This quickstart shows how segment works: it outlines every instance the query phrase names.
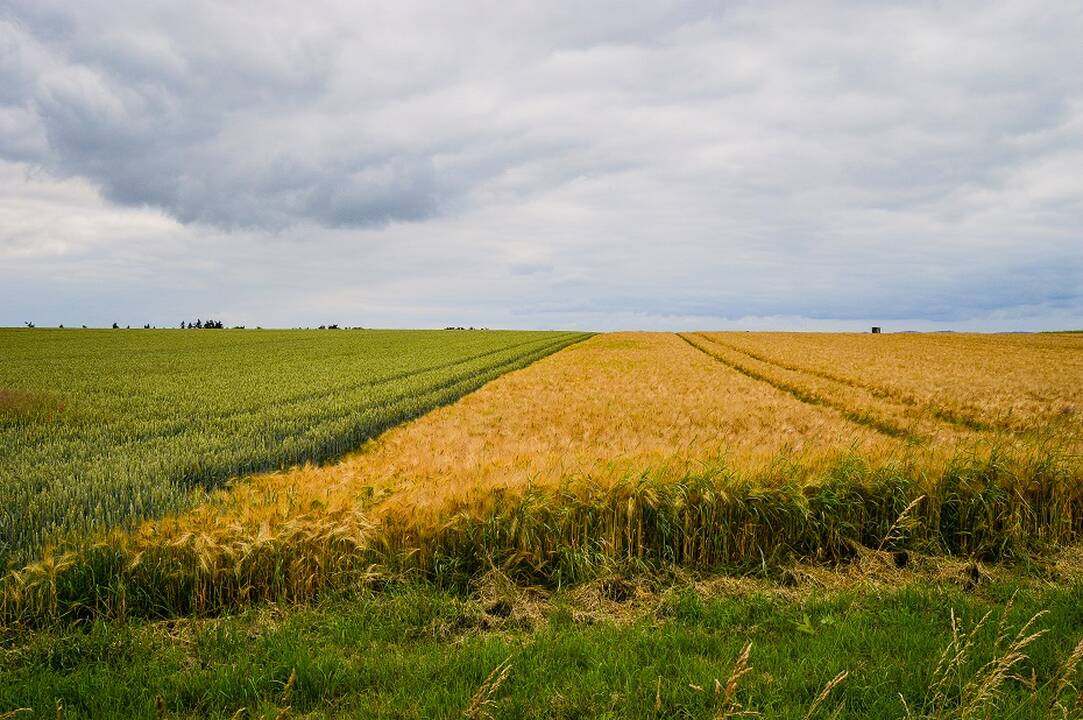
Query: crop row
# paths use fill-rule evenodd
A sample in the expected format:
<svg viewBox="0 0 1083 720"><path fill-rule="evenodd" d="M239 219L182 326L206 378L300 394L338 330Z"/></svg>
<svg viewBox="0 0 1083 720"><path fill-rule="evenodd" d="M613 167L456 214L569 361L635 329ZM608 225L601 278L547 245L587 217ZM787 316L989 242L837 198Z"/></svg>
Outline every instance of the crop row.
<svg viewBox="0 0 1083 720"><path fill-rule="evenodd" d="M195 332L68 333L60 345L50 333L22 331L0 335L12 364L4 365L0 383L21 398L39 398L39 412L27 413L21 407L0 413L0 561L26 561L45 543L92 530L120 526L186 508L192 501L192 491L214 488L234 476L338 456L390 427L457 398L509 370L523 366L582 337L571 333L482 332L222 333L188 346ZM283 342L263 342L265 334Z"/></svg>
<svg viewBox="0 0 1083 720"><path fill-rule="evenodd" d="M955 425L977 431L1006 430L1017 432L1041 431L1054 424L1079 432L1083 411L1083 337L1076 334L902 334L756 333L708 333L709 338L758 361L860 388L883 399L901 403Z"/></svg>
<svg viewBox="0 0 1083 720"><path fill-rule="evenodd" d="M747 475L720 464L676 480L640 476L604 488L588 484L533 488L518 498L490 492L474 497L474 512L461 512L431 526L408 516L377 518L356 508L300 512L274 527L250 523L164 524L154 533L113 533L74 551L50 556L4 578L0 588L0 618L10 625L111 618L215 614L259 601L307 602L330 590L380 583L397 576L420 576L440 585L465 585L495 567L521 582L561 585L608 574L673 569L777 574L793 561L842 562L867 553L890 553L896 564L905 565L914 553L962 555L989 561L1019 557L1078 540L1083 529L1083 490L1078 460L1035 449L1024 452L958 456L935 476L908 465L871 466L858 456L842 457L811 483L794 471Z"/></svg>

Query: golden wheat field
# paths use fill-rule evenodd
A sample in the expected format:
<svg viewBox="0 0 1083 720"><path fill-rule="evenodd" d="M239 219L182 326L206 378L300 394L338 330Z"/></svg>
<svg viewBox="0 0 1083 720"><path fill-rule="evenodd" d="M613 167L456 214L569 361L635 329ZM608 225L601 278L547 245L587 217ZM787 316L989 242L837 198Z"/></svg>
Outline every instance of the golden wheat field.
<svg viewBox="0 0 1083 720"><path fill-rule="evenodd" d="M385 433L340 461L239 479L184 514L146 522L131 532L116 531L80 548L55 552L22 573L4 595L8 616L63 615L65 602L107 613L128 612L133 605L203 612L261 598L304 599L338 583L400 571L468 576L477 568L497 564L531 578L574 578L615 563L674 563L696 567L736 566L791 557L838 561L861 545L1004 557L1044 544L1073 542L1083 527L1083 481L1079 460L1083 362L1080 336L876 336L728 333L612 333L597 335L494 380L472 394ZM74 598L62 598L55 579L64 575L96 577L92 590L73 579Z"/></svg>
<svg viewBox="0 0 1083 720"><path fill-rule="evenodd" d="M781 458L798 458L809 471L843 453L854 453L881 462L908 456L941 463L948 454L993 443L1027 443L1027 429L1061 432L1061 437L1078 441L1083 395L1083 337L1045 336L1030 345L1010 337L887 336L725 333L706 334L614 333L599 336L503 377L456 403L394 430L337 464L260 476L215 499L215 514L224 503L248 514L271 498L289 497L294 505L309 497L328 504L355 503L358 497L386 497L381 506L401 512L439 515L484 504L494 493L572 481L600 485L645 472L679 477L702 465L721 461L746 471L758 471ZM976 357L977 364L968 370L958 365L961 357ZM756 356L732 348L753 349Z"/></svg>
<svg viewBox="0 0 1083 720"><path fill-rule="evenodd" d="M382 496L381 508L437 518L465 507L481 509L495 491L516 492L533 485L555 485L569 481L600 485L648 471L680 477L696 466L721 460L745 468L760 468L786 453L819 460L849 450L877 456L903 451L904 443L848 421L828 408L812 406L729 369L692 348L677 335L665 333L616 333L598 336L519 371L504 376L460 401L391 431L340 463L256 477L215 499L209 512L220 518L223 503L246 515L270 499L289 498L294 507L309 499L335 505L356 503L358 497Z"/></svg>
<svg viewBox="0 0 1083 720"><path fill-rule="evenodd" d="M715 333L709 337L751 357L785 368L794 368L807 377L819 377L840 390L849 385L884 400L914 408L931 410L936 414L968 424L1018 430L1037 430L1066 423L1078 434L1083 417L1083 334L1073 333L1028 335L928 334L865 335L825 333Z"/></svg>

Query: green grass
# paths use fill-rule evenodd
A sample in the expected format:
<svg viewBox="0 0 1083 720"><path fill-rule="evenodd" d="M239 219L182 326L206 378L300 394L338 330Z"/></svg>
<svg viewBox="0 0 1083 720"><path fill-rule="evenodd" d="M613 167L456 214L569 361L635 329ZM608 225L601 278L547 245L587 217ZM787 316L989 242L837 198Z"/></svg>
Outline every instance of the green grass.
<svg viewBox="0 0 1083 720"><path fill-rule="evenodd" d="M123 525L187 507L193 490L217 486L234 476L336 457L394 425L461 397L488 381L585 337L579 333L435 331L347 331L13 330L0 330L0 565L26 561L46 542L65 534Z"/></svg>
<svg viewBox="0 0 1083 720"><path fill-rule="evenodd" d="M803 591L790 598L767 585L715 597L682 584L635 602L635 609L599 612L575 594L556 594L537 606L533 624L512 598L512 615L490 613L498 603L408 584L360 597L328 599L313 607L287 610L264 605L227 618L159 623L99 623L6 637L0 670L0 712L28 706L37 718L52 716L59 699L69 718L155 718L164 707L166 717L221 717L275 717L288 704L291 717L458 718L489 672L510 658L511 674L491 698L494 718L710 718L716 715L715 678L725 684L737 657L750 640L752 672L741 680L737 700L770 718L802 718L823 686L843 670L850 673L815 717L876 718L904 718L900 695L917 711L929 693L937 657L950 638L953 609L962 627L972 627L987 610L1005 607L1013 593L1019 592L1007 616L1013 631L1042 610L1037 626L1049 632L1030 646L1016 674L1039 683L1036 695L1019 681L1008 681L998 702L978 717L1039 718L1051 698L1051 682L1083 632L1083 584L1044 585L1007 578L968 594L955 585L912 580L900 587L865 586L843 591ZM961 678L967 680L992 653L998 615L977 635L976 652ZM282 696L293 672L297 676L284 701ZM950 704L938 717L952 717Z"/></svg>

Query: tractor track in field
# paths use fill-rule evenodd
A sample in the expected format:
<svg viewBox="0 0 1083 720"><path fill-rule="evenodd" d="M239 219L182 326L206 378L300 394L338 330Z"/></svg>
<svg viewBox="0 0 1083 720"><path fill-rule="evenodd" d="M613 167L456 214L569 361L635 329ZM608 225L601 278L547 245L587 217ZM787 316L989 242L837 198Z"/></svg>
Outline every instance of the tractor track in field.
<svg viewBox="0 0 1083 720"><path fill-rule="evenodd" d="M772 378L744 365L735 362L697 343L684 333L677 333L678 337L693 348L725 366L752 379L766 384L793 397L799 401L809 405L828 408L837 412L848 421L871 429L883 435L915 444L923 444L927 438L899 425L862 411L858 411L845 404L793 384ZM696 334L694 337L710 342L710 339Z"/></svg>
<svg viewBox="0 0 1083 720"><path fill-rule="evenodd" d="M875 397L888 403L914 408L922 404L911 395L901 395L890 390L874 384L861 382L851 378L824 371L785 362L726 343L713 336L696 333L696 337L701 337L709 342L758 361L784 370L813 376L866 392ZM992 431L996 429L993 425L976 418L926 403L925 407L932 417L943 422L968 430L980 432Z"/></svg>

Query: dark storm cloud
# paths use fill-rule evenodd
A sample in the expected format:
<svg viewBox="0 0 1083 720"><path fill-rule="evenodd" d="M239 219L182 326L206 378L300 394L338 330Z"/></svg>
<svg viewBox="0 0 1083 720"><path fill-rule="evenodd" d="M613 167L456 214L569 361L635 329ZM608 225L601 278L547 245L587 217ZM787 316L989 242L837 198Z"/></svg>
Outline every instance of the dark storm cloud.
<svg viewBox="0 0 1083 720"><path fill-rule="evenodd" d="M552 53L635 37L650 27L659 32L681 18L695 19L694 7L616 13L616 4L588 19L570 6L550 13L512 12L495 3L452 11L432 6L325 5L317 8L257 3L251 5L126 3L84 4L15 2L4 12L4 109L9 122L29 124L47 141L32 154L11 143L4 158L35 161L58 173L87 177L114 203L157 206L182 221L233 227L279 228L304 221L331 227L377 225L396 220L417 221L454 205L480 181L503 172L510 157L543 153L554 143L547 137L531 138L526 117L507 125L495 115L520 99L507 96L518 63L534 64ZM522 35L534 23L538 36Z"/></svg>

